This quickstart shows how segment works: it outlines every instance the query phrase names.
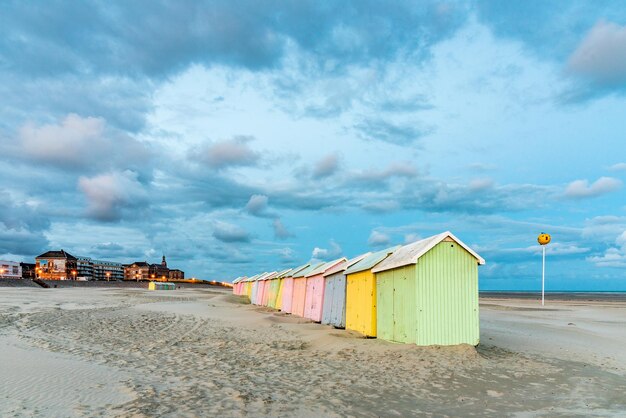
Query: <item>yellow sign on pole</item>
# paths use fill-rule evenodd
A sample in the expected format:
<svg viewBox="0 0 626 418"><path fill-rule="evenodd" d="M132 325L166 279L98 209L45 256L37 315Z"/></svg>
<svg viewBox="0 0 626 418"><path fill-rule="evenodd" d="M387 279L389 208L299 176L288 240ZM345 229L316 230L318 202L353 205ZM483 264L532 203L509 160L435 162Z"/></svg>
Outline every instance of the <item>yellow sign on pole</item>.
<svg viewBox="0 0 626 418"><path fill-rule="evenodd" d="M542 306L544 306L545 296L545 249L547 244L551 242L551 237L549 234L542 232L537 239L538 243L542 246Z"/></svg>

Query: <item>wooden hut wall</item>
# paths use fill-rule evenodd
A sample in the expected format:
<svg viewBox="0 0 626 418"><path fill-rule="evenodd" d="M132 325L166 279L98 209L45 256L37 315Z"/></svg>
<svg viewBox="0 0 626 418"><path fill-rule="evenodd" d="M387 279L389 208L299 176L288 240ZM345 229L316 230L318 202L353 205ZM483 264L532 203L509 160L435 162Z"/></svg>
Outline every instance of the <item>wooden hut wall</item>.
<svg viewBox="0 0 626 418"><path fill-rule="evenodd" d="M293 291L294 280L293 277L288 277L283 279L283 290L281 311L288 313L292 313Z"/></svg>
<svg viewBox="0 0 626 418"><path fill-rule="evenodd" d="M375 278L371 270L366 270L347 275L346 280L346 328L359 332L366 336L376 337L376 305Z"/></svg>
<svg viewBox="0 0 626 418"><path fill-rule="evenodd" d="M322 324L329 324L339 328L345 328L346 306L346 278L342 270L325 278L324 300L322 320Z"/></svg>

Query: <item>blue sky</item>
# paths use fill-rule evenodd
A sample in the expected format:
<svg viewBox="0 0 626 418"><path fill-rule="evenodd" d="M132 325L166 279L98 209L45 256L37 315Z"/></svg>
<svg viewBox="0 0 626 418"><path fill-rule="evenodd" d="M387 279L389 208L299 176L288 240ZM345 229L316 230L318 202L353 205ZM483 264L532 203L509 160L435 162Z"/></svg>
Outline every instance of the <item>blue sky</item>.
<svg viewBox="0 0 626 418"><path fill-rule="evenodd" d="M0 258L27 260L50 248L63 248L71 253L124 262L139 260L158 261L163 253L189 276L221 280L299 265L312 258L325 259L358 254L450 230L478 251L488 263L480 268L481 289L540 289L541 257L535 236L544 231L552 234L546 269L548 290L626 290L626 7L619 2L535 1L518 2L289 2L51 2L41 3L7 1L0 6Z"/></svg>

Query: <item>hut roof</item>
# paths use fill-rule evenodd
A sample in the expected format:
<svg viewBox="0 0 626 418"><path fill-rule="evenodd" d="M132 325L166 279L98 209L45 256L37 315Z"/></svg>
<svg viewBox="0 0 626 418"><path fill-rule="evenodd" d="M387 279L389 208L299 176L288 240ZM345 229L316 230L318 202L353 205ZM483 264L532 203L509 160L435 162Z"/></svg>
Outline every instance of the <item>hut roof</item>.
<svg viewBox="0 0 626 418"><path fill-rule="evenodd" d="M426 238L404 246L395 251L392 255L377 266L372 270L374 273L388 270L412 264L416 264L421 257L433 248L439 243L447 239L451 239L462 247L474 257L475 257L480 265L485 264L485 260L450 232L446 232Z"/></svg>
<svg viewBox="0 0 626 418"><path fill-rule="evenodd" d="M399 245L397 246L391 247L384 250L373 253L365 257L361 260L346 270L344 274L351 274L371 269L386 258L396 250L401 247Z"/></svg>
<svg viewBox="0 0 626 418"><path fill-rule="evenodd" d="M320 263L315 263L311 264L306 268L293 275L294 278L299 277L305 277L312 271L324 264L323 262L318 262Z"/></svg>
<svg viewBox="0 0 626 418"><path fill-rule="evenodd" d="M274 278L274 279L278 279L283 277L289 273L292 269L285 269L277 274Z"/></svg>
<svg viewBox="0 0 626 418"><path fill-rule="evenodd" d="M367 256L371 254L371 251L366 253L362 254L351 259L338 264L331 268L327 270L324 274L325 277L345 270L350 267L357 263Z"/></svg>
<svg viewBox="0 0 626 418"><path fill-rule="evenodd" d="M293 277L298 274L303 270L309 267L311 263L307 263L295 268L294 268L287 274L283 277Z"/></svg>
<svg viewBox="0 0 626 418"><path fill-rule="evenodd" d="M257 279L267 273L260 273L262 274L258 274L251 277L245 280L248 282L256 281Z"/></svg>
<svg viewBox="0 0 626 418"><path fill-rule="evenodd" d="M265 274L261 277L256 280L267 280L272 278L278 273L275 271L268 273Z"/></svg>
<svg viewBox="0 0 626 418"><path fill-rule="evenodd" d="M326 272L329 269L344 261L348 260L344 257L328 262L324 263L307 274L306 277L308 277L322 273Z"/></svg>

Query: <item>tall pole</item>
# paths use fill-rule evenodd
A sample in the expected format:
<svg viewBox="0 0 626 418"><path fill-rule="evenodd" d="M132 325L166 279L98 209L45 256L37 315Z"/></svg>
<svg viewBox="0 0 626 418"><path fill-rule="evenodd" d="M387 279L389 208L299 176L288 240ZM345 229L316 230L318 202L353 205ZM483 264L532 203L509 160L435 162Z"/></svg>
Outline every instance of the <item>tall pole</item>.
<svg viewBox="0 0 626 418"><path fill-rule="evenodd" d="M544 302L545 298L544 296L545 292L545 253L546 251L545 246L542 246L543 251L542 262L542 306L544 306Z"/></svg>

